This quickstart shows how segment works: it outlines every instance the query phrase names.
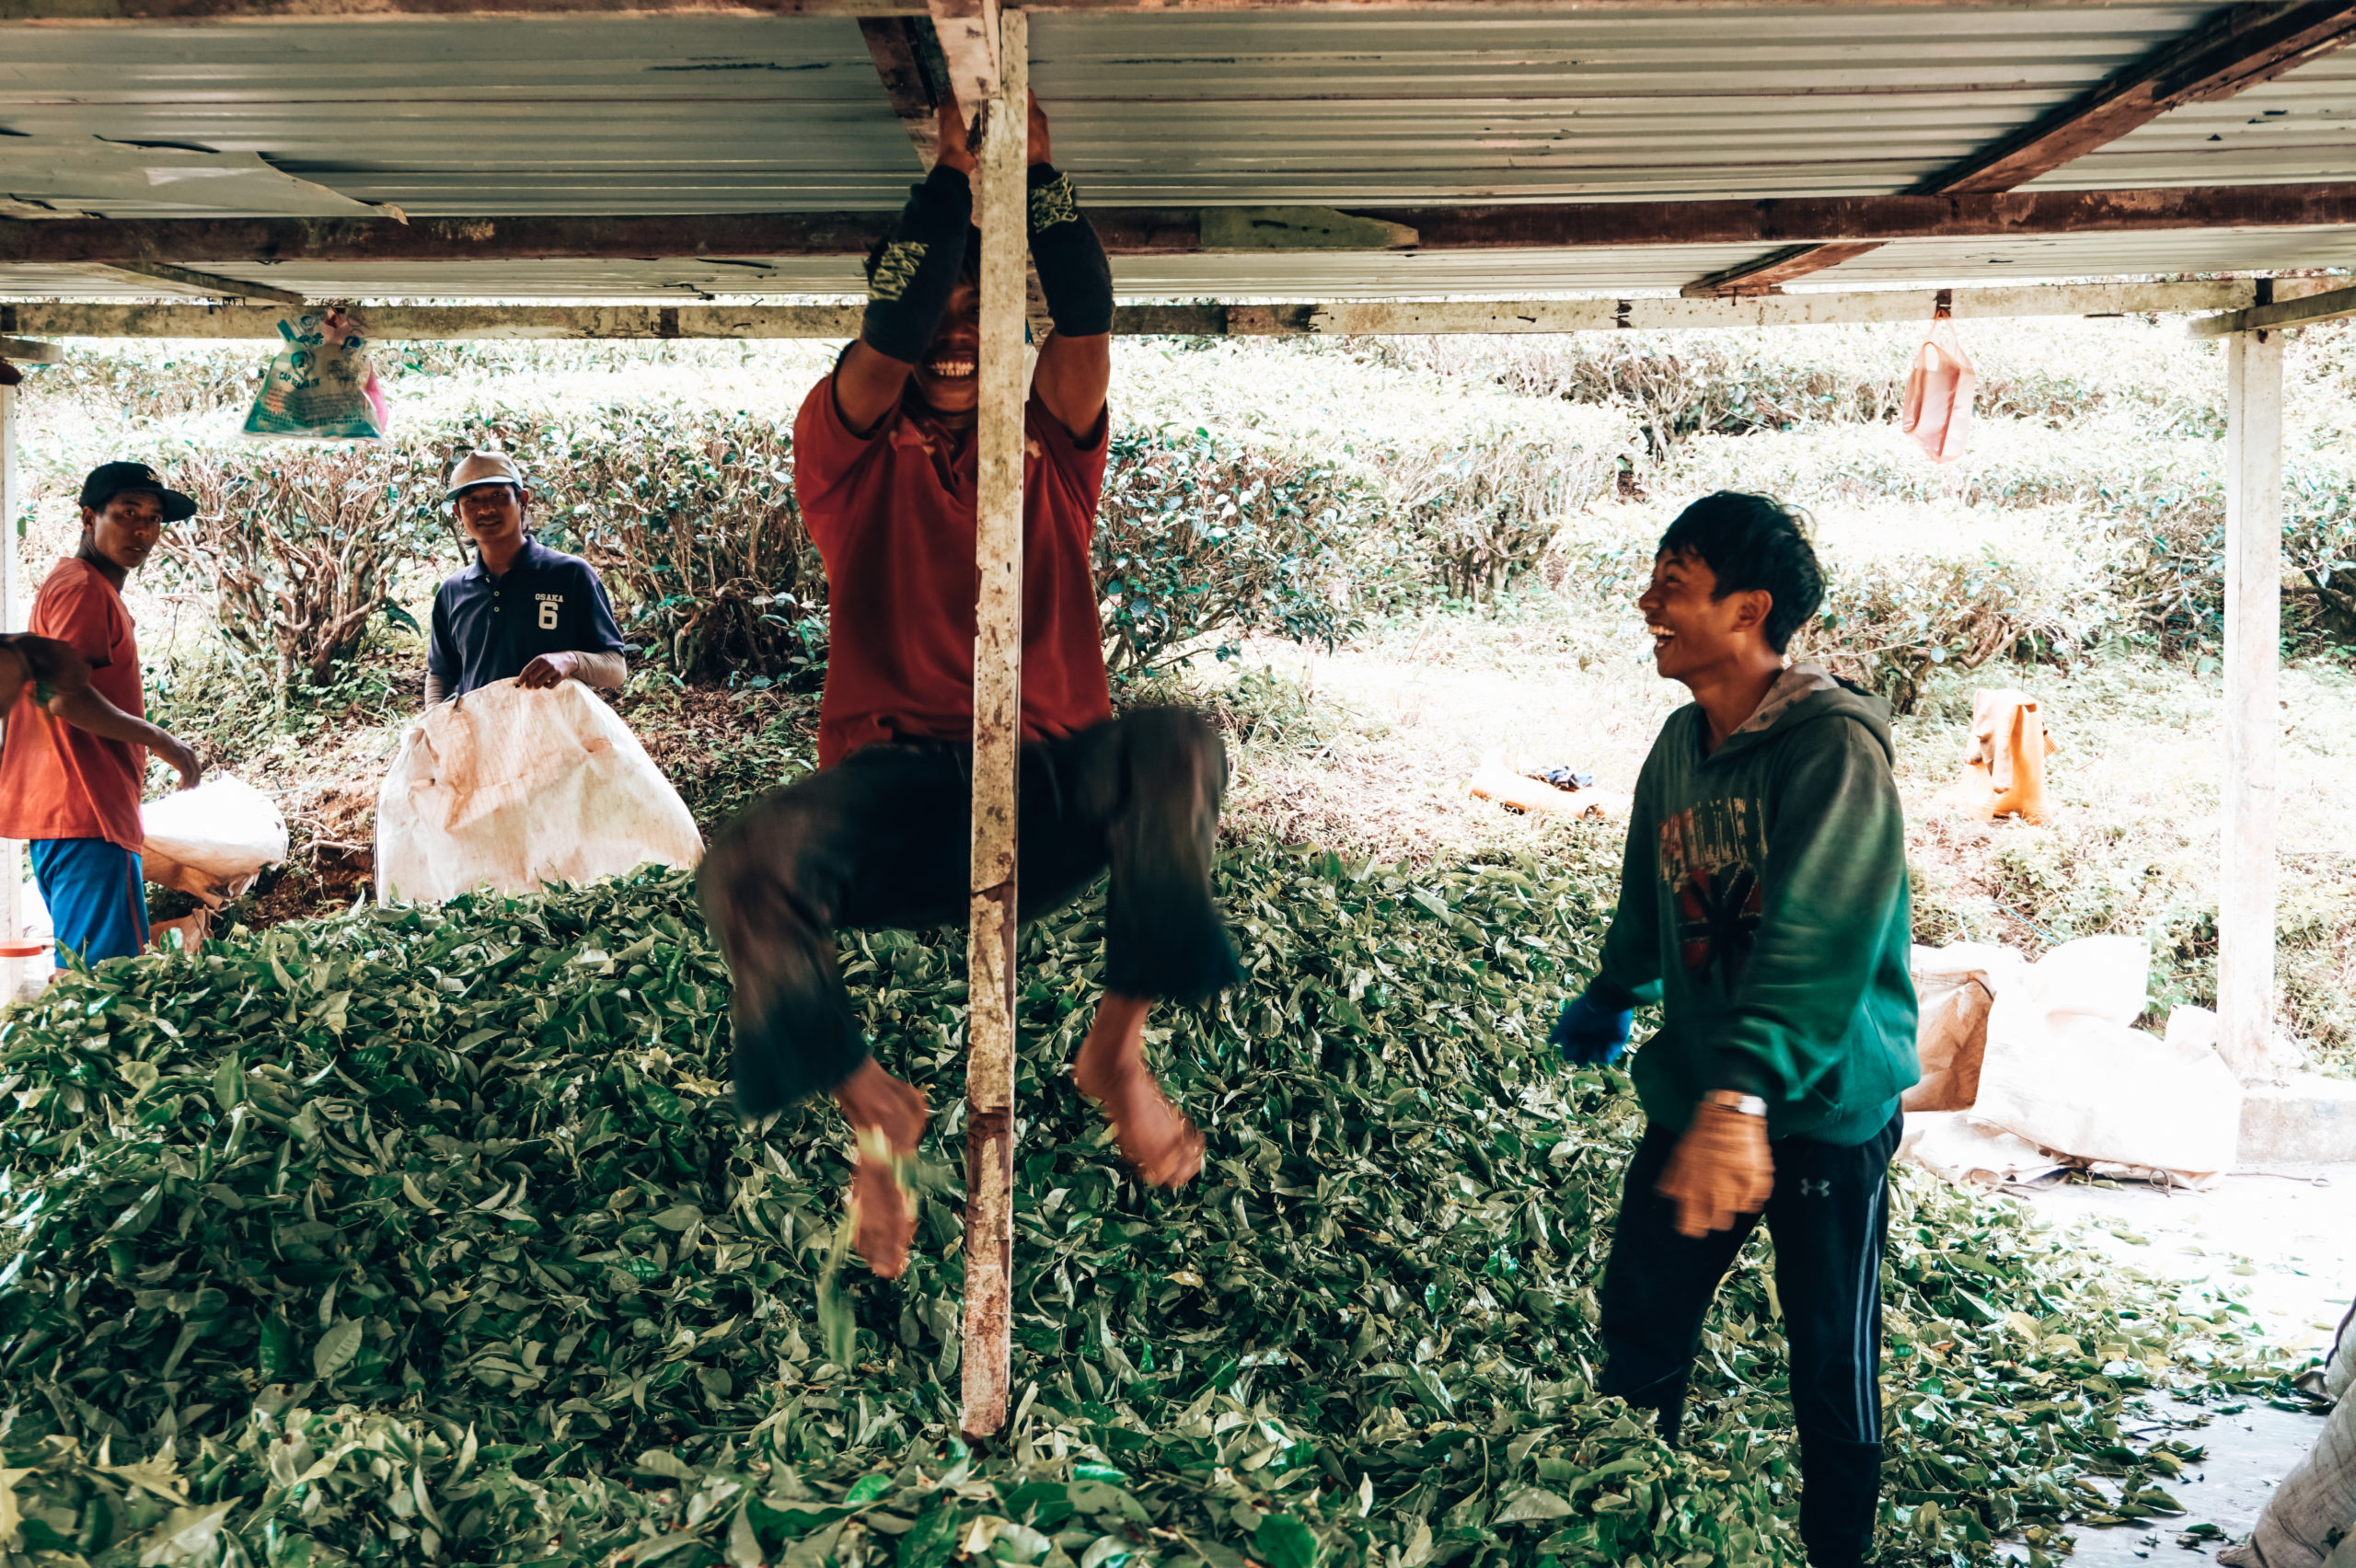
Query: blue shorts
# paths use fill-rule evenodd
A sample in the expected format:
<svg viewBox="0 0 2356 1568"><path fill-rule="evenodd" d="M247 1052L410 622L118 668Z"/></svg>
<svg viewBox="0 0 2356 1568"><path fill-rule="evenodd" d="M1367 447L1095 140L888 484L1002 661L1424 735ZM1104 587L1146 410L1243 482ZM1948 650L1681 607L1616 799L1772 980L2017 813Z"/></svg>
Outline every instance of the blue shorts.
<svg viewBox="0 0 2356 1568"><path fill-rule="evenodd" d="M68 952L78 953L91 965L110 958L134 956L146 947L149 930L140 856L102 838L32 841L29 853L37 882L50 916L61 968Z"/></svg>

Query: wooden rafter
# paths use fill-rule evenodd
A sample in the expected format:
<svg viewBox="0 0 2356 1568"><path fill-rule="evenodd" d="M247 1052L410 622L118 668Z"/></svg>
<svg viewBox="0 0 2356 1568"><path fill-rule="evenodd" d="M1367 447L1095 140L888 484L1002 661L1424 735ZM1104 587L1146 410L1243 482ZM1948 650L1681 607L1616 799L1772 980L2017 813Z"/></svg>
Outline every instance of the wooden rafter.
<svg viewBox="0 0 2356 1568"><path fill-rule="evenodd" d="M929 0L929 10L933 30L946 66L950 85L970 123L974 110L998 96L1000 80L999 0Z"/></svg>
<svg viewBox="0 0 2356 1568"><path fill-rule="evenodd" d="M1922 194L1981 194L2011 190L2076 160L2182 105L2223 99L2356 40L2356 4L2237 4L2186 39L2163 46L2068 105L1925 183ZM1870 242L1795 248L1713 274L1687 287L1687 294L1761 292L1850 260L1878 248Z"/></svg>
<svg viewBox="0 0 2356 1568"><path fill-rule="evenodd" d="M2111 233L2356 225L2356 183L1923 196L1876 196L1389 208L1346 213L1299 208L1096 208L1090 213L1113 255L1181 255L1222 250L1476 250L1886 241L1914 238L2021 238ZM185 268L241 264L860 256L893 220L887 212L801 213L374 219L0 219L0 263L21 265L167 265Z"/></svg>
<svg viewBox="0 0 2356 1568"><path fill-rule="evenodd" d="M0 23L50 23L88 26L263 21L336 23L408 18L449 25L476 17L661 17L693 16L879 17L928 16L927 0L0 0ZM1104 14L1138 12L1207 14L1271 11L1360 13L1414 9L1460 12L1736 12L1766 8L1827 10L1951 9L1957 0L1024 0L1024 12ZM2031 9L2031 0L2006 0L2013 8Z"/></svg>
<svg viewBox="0 0 2356 1568"><path fill-rule="evenodd" d="M1115 307L1112 329L1116 336L1353 336L1709 329L1918 321L1930 312L1935 291L1897 289L1702 299L1654 297L1437 302L1129 305ZM370 337L387 340L844 339L859 331L860 304L584 306L487 305L352 307ZM2187 282L2008 285L1946 290L1958 318L2213 312L2236 313L2196 318L2195 332L2250 316L2256 291L2247 280ZM32 338L168 338L271 340L283 312L264 307L62 302L0 306L0 331ZM2270 312L2356 310L2356 289L2264 308ZM2295 324L2287 316L2258 321L2262 326Z"/></svg>
<svg viewBox="0 0 2356 1568"><path fill-rule="evenodd" d="M929 171L936 158L938 98L933 73L928 56L939 52L927 19L914 17L866 18L859 24L889 103L909 136L921 167Z"/></svg>

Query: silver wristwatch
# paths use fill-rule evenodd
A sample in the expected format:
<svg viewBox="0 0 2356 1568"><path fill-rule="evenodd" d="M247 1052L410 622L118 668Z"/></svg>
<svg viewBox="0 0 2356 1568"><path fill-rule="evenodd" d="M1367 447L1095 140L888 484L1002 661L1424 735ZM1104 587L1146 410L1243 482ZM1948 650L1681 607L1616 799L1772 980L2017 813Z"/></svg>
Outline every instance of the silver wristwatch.
<svg viewBox="0 0 2356 1568"><path fill-rule="evenodd" d="M1768 1106L1761 1096L1728 1090L1719 1090L1704 1093L1701 1103L1723 1107L1749 1116L1764 1117L1768 1114Z"/></svg>

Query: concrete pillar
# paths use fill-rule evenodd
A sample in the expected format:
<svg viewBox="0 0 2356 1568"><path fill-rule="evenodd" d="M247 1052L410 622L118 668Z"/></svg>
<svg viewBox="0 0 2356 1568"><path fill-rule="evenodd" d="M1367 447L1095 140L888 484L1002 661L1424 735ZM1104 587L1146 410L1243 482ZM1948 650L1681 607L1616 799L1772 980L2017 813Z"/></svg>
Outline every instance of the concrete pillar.
<svg viewBox="0 0 2356 1568"><path fill-rule="evenodd" d="M2228 370L2227 507L2225 561L2224 749L2219 894L2220 957L2218 996L2222 1053L2244 1081L2275 1078L2283 1069L2274 1047L2277 765L2281 714L2278 694L2281 618L2282 336L2279 331L2229 333L2223 340Z"/></svg>

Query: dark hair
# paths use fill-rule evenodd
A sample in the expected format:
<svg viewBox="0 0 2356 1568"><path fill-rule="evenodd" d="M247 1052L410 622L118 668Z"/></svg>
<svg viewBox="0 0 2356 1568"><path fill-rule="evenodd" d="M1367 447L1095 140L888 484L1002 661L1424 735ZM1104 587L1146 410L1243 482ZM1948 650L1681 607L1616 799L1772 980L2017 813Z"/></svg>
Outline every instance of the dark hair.
<svg viewBox="0 0 2356 1568"><path fill-rule="evenodd" d="M1761 628L1767 643L1777 654L1784 651L1796 630L1818 612L1824 597L1821 568L1809 540L1804 514L1768 496L1723 490L1700 498L1680 513L1661 538L1657 554L1663 556L1693 555L1709 567L1715 578L1715 599L1732 593L1763 589L1773 603Z"/></svg>
<svg viewBox="0 0 2356 1568"><path fill-rule="evenodd" d="M960 274L964 281L979 285L980 236L978 228L969 225ZM873 241L863 259L863 271L866 281L872 283L880 262L893 237L888 232Z"/></svg>

